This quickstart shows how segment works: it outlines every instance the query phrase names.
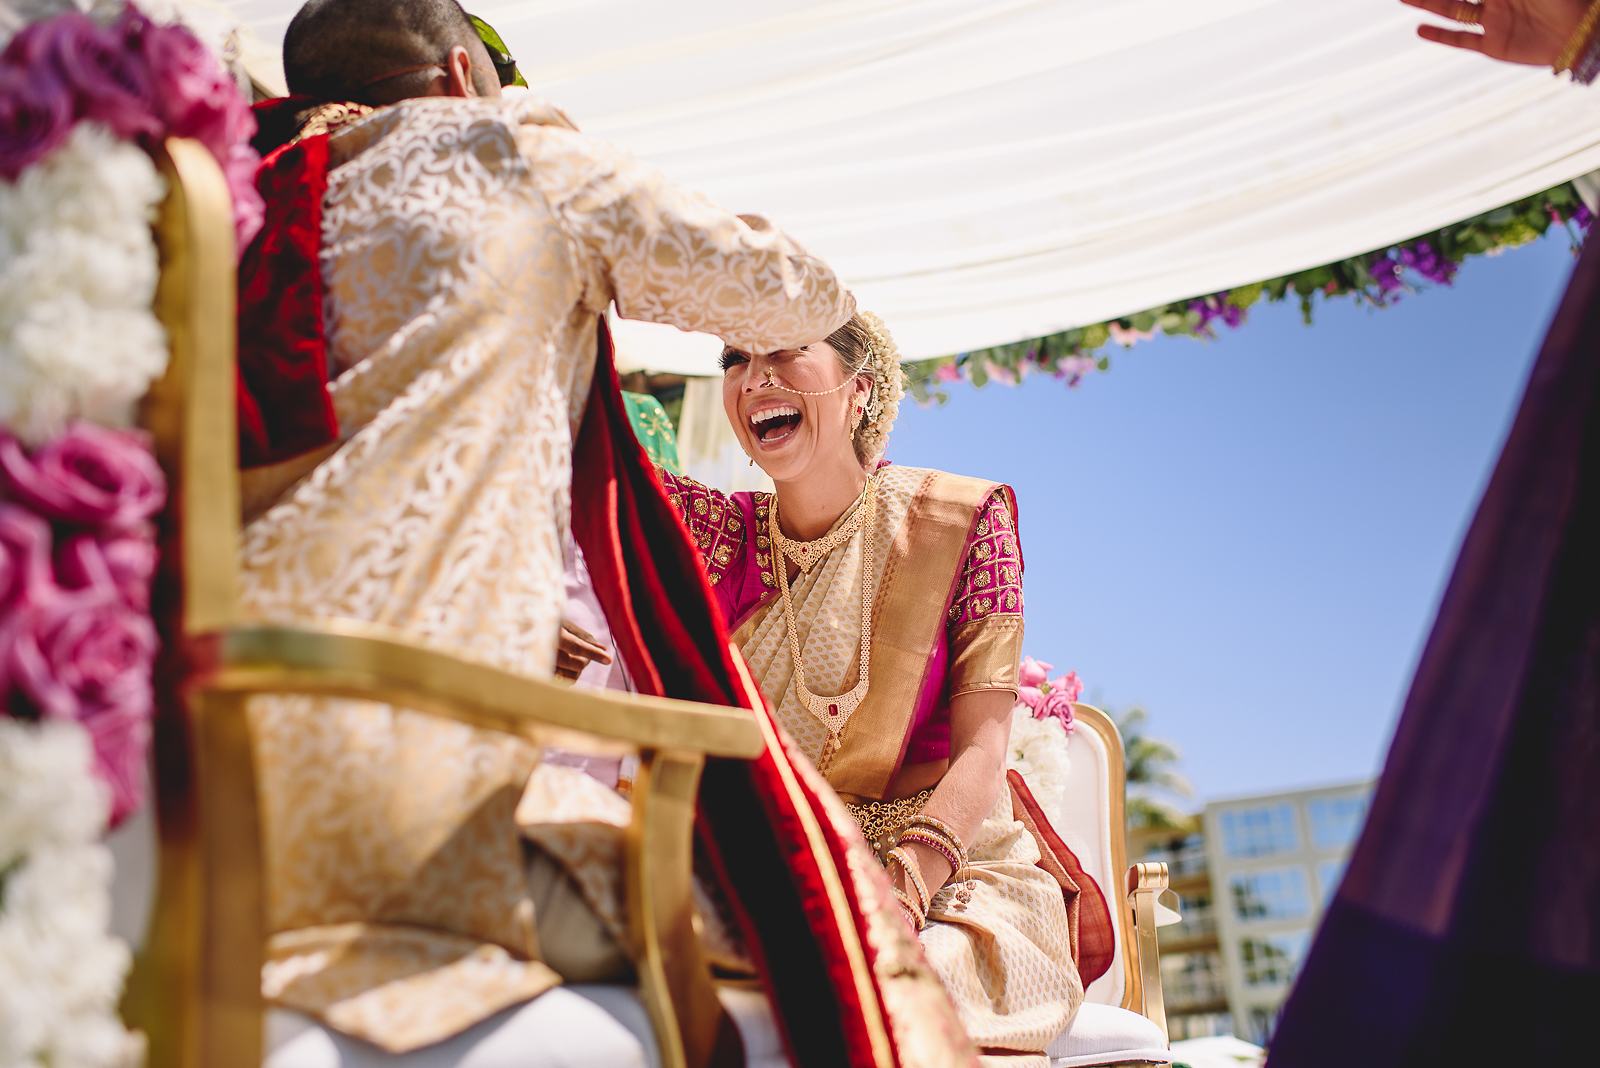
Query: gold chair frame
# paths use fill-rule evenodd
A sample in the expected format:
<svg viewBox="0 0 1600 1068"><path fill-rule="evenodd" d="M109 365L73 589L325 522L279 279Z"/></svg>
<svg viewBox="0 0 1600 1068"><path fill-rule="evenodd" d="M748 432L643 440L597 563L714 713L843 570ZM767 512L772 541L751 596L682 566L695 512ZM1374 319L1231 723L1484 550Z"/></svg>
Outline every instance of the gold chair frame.
<svg viewBox="0 0 1600 1068"><path fill-rule="evenodd" d="M735 709L645 697L597 694L514 674L413 644L400 635L357 623L286 626L244 624L237 611L240 492L236 461L234 228L226 184L210 154L195 141L174 140L157 156L169 190L156 227L162 263L156 309L170 336L170 367L147 399L142 416L170 484L163 544L175 548L181 584L182 713L160 716L156 725L155 801L161 838L158 893L150 933L136 962L124 1008L130 1022L145 1032L154 1068L210 1068L261 1063L266 1007L260 992L266 920L261 832L252 744L245 708L251 695L288 693L356 698L394 704L535 742L602 753L630 753L639 758L624 849L630 947L664 1067L679 1068L707 1063L723 1020L711 974L697 937L691 893L692 826L699 778L707 757L751 759L763 750L754 719Z"/></svg>
<svg viewBox="0 0 1600 1068"><path fill-rule="evenodd" d="M1155 906L1159 898L1169 890L1169 875L1166 863L1144 863L1128 866L1126 831L1126 757L1120 733L1110 716L1095 706L1076 702L1073 707L1076 726L1096 733L1107 749L1110 780L1110 845L1113 872L1125 872L1124 894L1116 906L1121 909L1119 932L1124 982L1122 1007L1144 1015L1168 1035L1159 960ZM1108 900L1114 900L1111 887L1106 888Z"/></svg>

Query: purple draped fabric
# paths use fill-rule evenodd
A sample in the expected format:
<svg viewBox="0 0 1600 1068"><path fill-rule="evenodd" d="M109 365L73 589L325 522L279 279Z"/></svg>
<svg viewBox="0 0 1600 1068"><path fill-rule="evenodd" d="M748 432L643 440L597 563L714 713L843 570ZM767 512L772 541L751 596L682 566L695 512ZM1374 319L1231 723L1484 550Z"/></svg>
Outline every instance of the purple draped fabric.
<svg viewBox="0 0 1600 1068"><path fill-rule="evenodd" d="M1465 541L1402 715L1363 833L1287 1006L1269 1052L1269 1068L1386 1068L1391 1065L1596 1063L1593 1011L1600 1002L1600 239L1592 239L1578 264L1530 378L1514 425Z"/></svg>

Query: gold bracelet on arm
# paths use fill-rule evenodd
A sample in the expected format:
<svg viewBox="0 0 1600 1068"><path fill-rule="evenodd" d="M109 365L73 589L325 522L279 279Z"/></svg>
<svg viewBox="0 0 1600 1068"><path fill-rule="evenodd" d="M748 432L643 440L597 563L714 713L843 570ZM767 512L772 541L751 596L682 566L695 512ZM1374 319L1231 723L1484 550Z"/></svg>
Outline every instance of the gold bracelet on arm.
<svg viewBox="0 0 1600 1068"><path fill-rule="evenodd" d="M914 929L920 931L926 926L926 914L918 910L915 904L907 893L896 885L892 889L901 908L911 922Z"/></svg>
<svg viewBox="0 0 1600 1068"><path fill-rule="evenodd" d="M891 848L886 855L886 860L899 867L904 874L907 883L915 894L919 913L925 917L932 901L925 880L915 859L904 849L897 845Z"/></svg>

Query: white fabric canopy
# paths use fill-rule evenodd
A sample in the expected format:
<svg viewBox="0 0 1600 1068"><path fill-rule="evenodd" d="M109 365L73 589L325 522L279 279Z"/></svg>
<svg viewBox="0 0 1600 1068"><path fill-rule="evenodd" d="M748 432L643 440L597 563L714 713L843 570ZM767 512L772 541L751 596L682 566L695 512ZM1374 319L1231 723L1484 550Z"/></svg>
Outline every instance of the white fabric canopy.
<svg viewBox="0 0 1600 1068"><path fill-rule="evenodd" d="M1473 215L1600 168L1600 91L1590 94L1543 70L1507 67L1417 41L1415 12L1391 0L1208 0L987 0L704 0L468 0L504 37L537 91L557 102L587 130L610 138L735 210L765 213L833 264L890 326L908 359L935 356L1033 337L1360 254ZM715 343L681 334L625 331L618 344L625 367L714 374ZM226 0L272 51L298 0Z"/></svg>

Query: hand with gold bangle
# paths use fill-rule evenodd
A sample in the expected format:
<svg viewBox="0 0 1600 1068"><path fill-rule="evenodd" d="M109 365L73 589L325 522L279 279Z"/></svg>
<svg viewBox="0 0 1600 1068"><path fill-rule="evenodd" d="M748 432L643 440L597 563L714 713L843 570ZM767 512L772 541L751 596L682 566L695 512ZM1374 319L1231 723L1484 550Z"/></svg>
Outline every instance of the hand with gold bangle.
<svg viewBox="0 0 1600 1068"><path fill-rule="evenodd" d="M1402 2L1469 28L1465 29L1420 25L1417 34L1425 40L1473 52L1510 63L1551 67L1558 74L1571 69L1578 80L1584 80L1584 56L1596 46L1596 29L1600 22L1600 0L1412 0Z"/></svg>

